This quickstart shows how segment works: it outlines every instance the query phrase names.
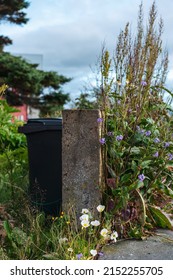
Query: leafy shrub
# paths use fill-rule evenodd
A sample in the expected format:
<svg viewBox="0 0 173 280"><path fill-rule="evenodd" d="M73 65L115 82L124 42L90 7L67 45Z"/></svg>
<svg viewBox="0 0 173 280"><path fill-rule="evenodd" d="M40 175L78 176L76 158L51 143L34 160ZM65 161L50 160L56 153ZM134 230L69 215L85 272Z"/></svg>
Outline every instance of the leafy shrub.
<svg viewBox="0 0 173 280"><path fill-rule="evenodd" d="M107 206L107 210L111 215L112 223L113 227L119 227L119 234L125 237L129 235L135 237L141 237L144 229L148 229L159 226L165 228L172 228L172 223L170 218L173 213L172 206L173 189L172 184L173 177L172 173L173 163L173 124L171 100L166 101L164 97L165 90L172 98L172 93L164 87L167 70L167 55L165 51L162 57L161 38L163 24L162 19L159 23L159 27L157 32L156 25L157 14L154 2L150 11L148 23L145 34L143 26L142 5L140 8L138 22L138 32L136 38L132 40L128 23L118 38L115 55L111 60L108 52L104 47L101 58L101 77L100 94L98 100L100 106L103 110L103 118L101 124L103 128L103 133L100 142L103 146L103 156L107 172L105 175L106 179L105 198Z"/></svg>

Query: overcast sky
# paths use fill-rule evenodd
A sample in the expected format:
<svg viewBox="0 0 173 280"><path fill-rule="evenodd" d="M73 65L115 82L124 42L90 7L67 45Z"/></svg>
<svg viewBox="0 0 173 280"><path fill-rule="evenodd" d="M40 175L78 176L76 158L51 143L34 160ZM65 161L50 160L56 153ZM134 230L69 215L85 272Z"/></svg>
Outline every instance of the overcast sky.
<svg viewBox="0 0 173 280"><path fill-rule="evenodd" d="M18 26L6 24L0 26L0 33L10 37L13 41L13 45L5 48L5 51L13 53L43 54L43 70L53 70L68 77L72 77L73 81L69 83L63 90L69 92L73 98L79 95L85 83L92 74L91 67L94 67L101 50L104 40L106 45L111 52L113 51L119 31L124 28L127 21L129 21L135 33L138 10L141 0L30 0L30 6L26 11L30 20L26 25ZM163 41L169 52L169 59L170 57L168 80L170 86L173 81L173 0L155 0L158 10L158 15L161 15L164 21L164 30ZM143 0L144 12L145 16L147 15L152 2L151 0Z"/></svg>

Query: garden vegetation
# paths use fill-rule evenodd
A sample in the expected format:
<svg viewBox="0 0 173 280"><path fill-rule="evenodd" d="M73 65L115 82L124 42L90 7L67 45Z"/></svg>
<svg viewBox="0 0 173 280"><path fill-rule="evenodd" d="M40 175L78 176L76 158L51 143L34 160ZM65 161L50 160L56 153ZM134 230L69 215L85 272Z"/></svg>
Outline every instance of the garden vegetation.
<svg viewBox="0 0 173 280"><path fill-rule="evenodd" d="M71 207L68 213L61 212L57 217L47 216L35 208L31 207L27 191L27 166L26 143L24 137L17 132L18 121L11 122L11 114L13 110L4 99L0 98L0 166L1 170L0 179L1 204L0 209L0 259L97 259L102 253L102 245L115 242L119 239L133 238L142 239L151 234L159 227L172 229L172 221L173 209L172 205L173 193L172 181L173 159L173 142L172 93L165 86L168 63L168 56L167 51L163 49L162 42L163 23L162 19L158 20L156 6L153 2L150 11L147 26L143 25L143 9L141 4L139 8L137 34L133 39L129 24L120 32L112 59L108 50L104 47L101 54L99 69L98 86L94 90L96 99L94 103L84 101L87 94L78 99L78 105L81 109L80 100L91 108L98 108L102 110L102 118L97 119L98 126L102 126L102 134L100 141L104 165L104 179L102 183L103 197L101 204L97 206L98 217L94 217L89 209L81 209L81 215L78 222L74 211ZM5 90L5 85L1 89L1 96ZM169 97L166 100L165 91Z"/></svg>

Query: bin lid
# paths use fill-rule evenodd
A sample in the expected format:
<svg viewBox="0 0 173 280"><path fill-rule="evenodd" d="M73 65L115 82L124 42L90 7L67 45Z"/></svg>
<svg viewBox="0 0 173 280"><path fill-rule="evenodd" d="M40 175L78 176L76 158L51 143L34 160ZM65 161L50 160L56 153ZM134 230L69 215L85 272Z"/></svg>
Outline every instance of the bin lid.
<svg viewBox="0 0 173 280"><path fill-rule="evenodd" d="M33 119L28 119L27 123L23 126L18 128L18 132L21 133L27 134L32 133L44 131L51 130L62 130L62 118L35 118Z"/></svg>

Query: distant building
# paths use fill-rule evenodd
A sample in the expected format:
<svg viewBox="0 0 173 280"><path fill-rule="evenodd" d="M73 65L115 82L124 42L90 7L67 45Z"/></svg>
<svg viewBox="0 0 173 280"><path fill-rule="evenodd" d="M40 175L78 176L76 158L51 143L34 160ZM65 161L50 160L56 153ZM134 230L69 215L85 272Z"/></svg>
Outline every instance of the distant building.
<svg viewBox="0 0 173 280"><path fill-rule="evenodd" d="M19 112L13 113L13 116L19 120L26 121L30 118L38 118L39 116L39 110L26 105L25 103L24 105L20 106L18 106L15 108L19 110ZM37 69L42 70L43 68L43 55L39 54L17 54L15 53L12 55L21 57L24 59L28 62L32 64L38 64Z"/></svg>

